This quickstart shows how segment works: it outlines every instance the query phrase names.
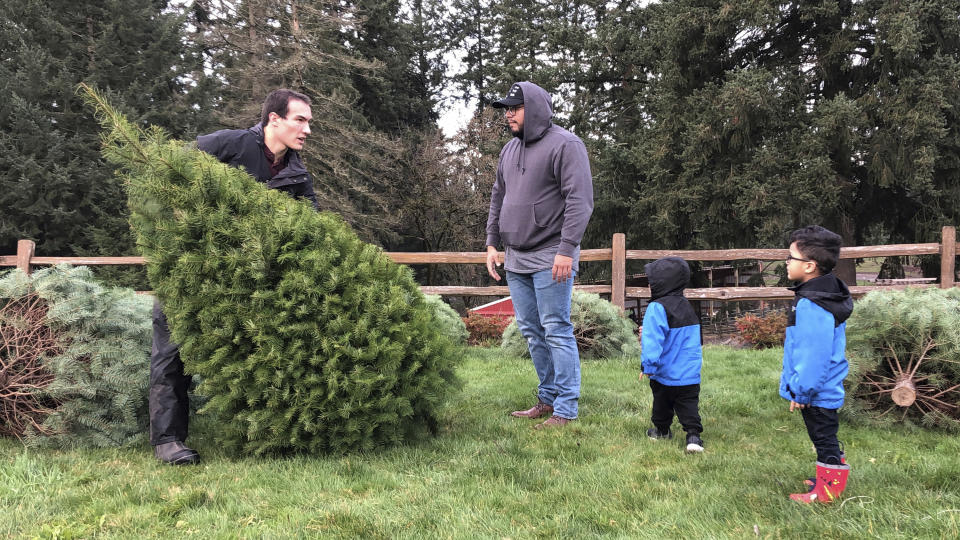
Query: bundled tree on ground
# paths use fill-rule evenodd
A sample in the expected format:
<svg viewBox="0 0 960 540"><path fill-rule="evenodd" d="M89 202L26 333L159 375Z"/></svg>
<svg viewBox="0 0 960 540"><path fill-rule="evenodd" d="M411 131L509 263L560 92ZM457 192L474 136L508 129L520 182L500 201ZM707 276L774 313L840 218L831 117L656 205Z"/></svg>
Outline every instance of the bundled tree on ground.
<svg viewBox="0 0 960 540"><path fill-rule="evenodd" d="M631 320L620 312L619 308L596 294L574 290L571 307L571 320L574 326L574 334L581 357L599 359L626 356L640 357L641 350L637 334L637 325ZM503 332L502 349L512 355L523 357L529 357L527 342L518 329L517 323L513 319Z"/></svg>
<svg viewBox="0 0 960 540"><path fill-rule="evenodd" d="M848 323L848 347L851 369L848 379L852 384L850 392L863 406L874 411L877 417L917 421L925 425L945 427L955 431L960 430L960 289L908 289L903 291L872 292L859 301Z"/></svg>
<svg viewBox="0 0 960 540"><path fill-rule="evenodd" d="M18 270L0 278L0 434L16 436L34 445L62 447L79 446L118 446L137 440L147 428L147 376L149 364L151 298L134 294L132 289L106 288L95 282L89 269L64 266L42 270L29 276Z"/></svg>
<svg viewBox="0 0 960 540"><path fill-rule="evenodd" d="M412 439L436 424L436 410L453 384L451 344L440 332L408 268L394 263L377 247L363 243L337 215L315 212L309 204L265 187L240 169L230 167L190 145L168 139L159 127L143 131L131 124L89 88L84 92L104 125L104 155L126 172L132 223L138 246L148 261L148 278L162 304L187 372L201 376L198 392L210 398L202 411L217 415L222 427L218 437L227 448L255 453L340 452L369 449Z"/></svg>

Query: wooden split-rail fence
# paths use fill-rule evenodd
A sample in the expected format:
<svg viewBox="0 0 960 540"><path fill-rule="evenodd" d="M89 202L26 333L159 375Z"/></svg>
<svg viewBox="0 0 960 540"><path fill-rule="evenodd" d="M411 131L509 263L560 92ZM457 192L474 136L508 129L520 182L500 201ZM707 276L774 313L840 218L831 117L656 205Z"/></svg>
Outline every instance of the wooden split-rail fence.
<svg viewBox="0 0 960 540"><path fill-rule="evenodd" d="M694 261L726 261L745 260L768 261L784 260L789 253L788 249L667 250L626 250L625 234L615 233L610 248L581 249L580 261L610 261L612 278L610 285L574 285L577 289L609 296L612 303L623 309L626 298L650 298L650 292L648 287L626 287L626 260L653 260L668 256L675 256ZM847 247L841 249L840 259L853 259L898 256L941 255L941 269L939 283L922 282L916 283L903 282L879 286L854 286L849 288L856 298L876 289L903 288L909 286L950 288L955 285L957 247L955 226L944 226L940 243L907 244ZM0 256L0 267L16 266L29 274L33 267L65 263L75 265L144 265L144 257L49 257L36 255L34 241L20 239L16 255ZM791 299L795 295L785 287L736 287L687 288L685 292L687 298L697 300L730 301ZM385 252L393 261L403 264L485 264L486 252ZM510 294L507 286L421 286L423 293L458 296L506 296Z"/></svg>

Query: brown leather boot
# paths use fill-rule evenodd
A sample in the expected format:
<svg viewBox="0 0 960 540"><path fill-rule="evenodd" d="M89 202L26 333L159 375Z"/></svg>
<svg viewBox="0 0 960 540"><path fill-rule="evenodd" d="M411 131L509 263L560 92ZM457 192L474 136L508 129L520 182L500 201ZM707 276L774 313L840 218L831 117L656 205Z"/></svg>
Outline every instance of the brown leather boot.
<svg viewBox="0 0 960 540"><path fill-rule="evenodd" d="M536 405L530 409L521 411L513 411L510 416L534 419L553 414L553 406L538 401Z"/></svg>
<svg viewBox="0 0 960 540"><path fill-rule="evenodd" d="M554 415L542 423L538 424L533 427L536 429L543 429L555 427L562 427L569 423L572 420Z"/></svg>

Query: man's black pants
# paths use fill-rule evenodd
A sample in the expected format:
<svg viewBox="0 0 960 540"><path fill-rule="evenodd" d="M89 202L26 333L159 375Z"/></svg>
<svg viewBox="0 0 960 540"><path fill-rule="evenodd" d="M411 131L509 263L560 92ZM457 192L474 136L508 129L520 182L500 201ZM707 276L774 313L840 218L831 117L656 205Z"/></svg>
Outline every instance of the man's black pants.
<svg viewBox="0 0 960 540"><path fill-rule="evenodd" d="M689 434L699 435L703 430L698 409L700 385L696 384L679 386L668 386L651 379L649 383L653 394L653 400L651 421L660 433L667 433L672 422L675 413L685 432Z"/></svg>
<svg viewBox="0 0 960 540"><path fill-rule="evenodd" d="M153 341L151 355L149 403L150 425L150 443L154 446L174 441L185 441L188 433L189 401L188 392L192 377L184 374L184 367L179 354L179 346L172 342L166 317L161 308L159 301L155 301L153 309Z"/></svg>
<svg viewBox="0 0 960 540"><path fill-rule="evenodd" d="M839 422L838 409L829 409L813 406L800 409L808 434L816 449L818 461L827 464L840 464L840 444L837 437Z"/></svg>

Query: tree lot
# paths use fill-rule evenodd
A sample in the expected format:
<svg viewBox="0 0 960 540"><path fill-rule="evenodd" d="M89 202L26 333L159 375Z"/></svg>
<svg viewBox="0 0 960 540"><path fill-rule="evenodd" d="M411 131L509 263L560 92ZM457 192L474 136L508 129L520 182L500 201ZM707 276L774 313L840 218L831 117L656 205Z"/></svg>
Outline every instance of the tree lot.
<svg viewBox="0 0 960 540"><path fill-rule="evenodd" d="M787 230L815 221L842 233L848 245L934 241L941 225L958 223L960 148L960 1L738 2L670 0L643 6L641 2L549 1L489 2L485 0L332 1L276 0L165 2L24 0L0 5L0 250L12 254L17 238L33 238L44 255L132 254L122 185L99 157L96 124L74 95L75 84L83 80L103 88L137 122L158 124L183 140L219 128L255 124L255 108L267 90L284 84L314 97L315 126L305 154L324 208L336 210L365 238L392 250L480 250L483 219L495 158L504 139L495 114L476 118L451 144L436 133L443 90L477 105L478 113L516 79L533 79L556 95L558 120L587 141L593 161L598 204L584 244L603 246L613 232L627 232L630 246L669 248L781 247ZM483 277L438 270L420 275L421 282L483 282Z"/></svg>
<svg viewBox="0 0 960 540"><path fill-rule="evenodd" d="M191 437L205 457L203 466L188 469L163 466L151 456L148 445L116 449L26 450L14 439L0 440L0 502L0 537L151 538L194 535L204 537L453 538L615 537L620 538L955 538L960 535L959 438L909 425L872 425L843 419L842 435L853 471L841 502L812 508L791 502L786 495L800 489L816 459L798 414L788 412L776 390L783 357L781 348L757 351L706 347L702 404L707 452L696 456L685 455L681 440L651 441L646 437L651 403L648 387L636 381L640 358L584 362L582 417L564 431L543 432L505 413L528 399L536 380L527 360L508 356L495 349L469 348L456 370L466 386L441 409L441 434L408 446L344 457L231 458L212 440L218 425L201 420L194 425Z"/></svg>

